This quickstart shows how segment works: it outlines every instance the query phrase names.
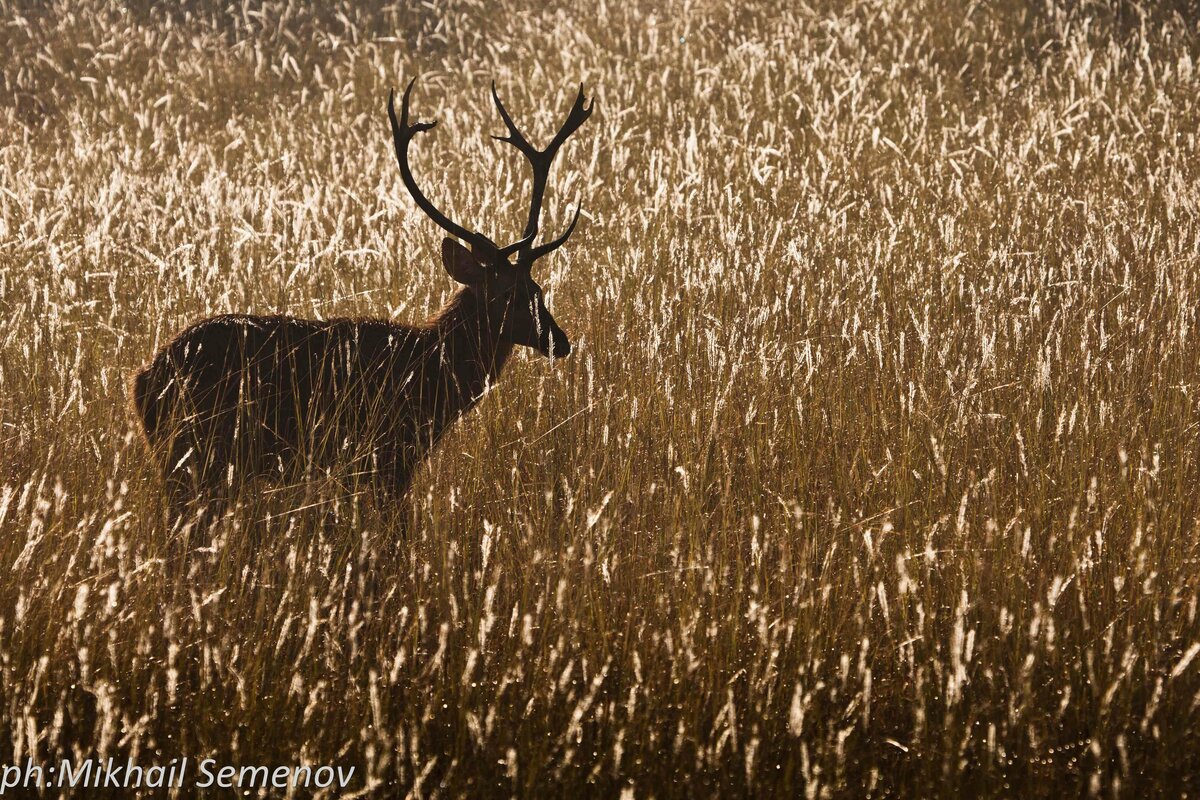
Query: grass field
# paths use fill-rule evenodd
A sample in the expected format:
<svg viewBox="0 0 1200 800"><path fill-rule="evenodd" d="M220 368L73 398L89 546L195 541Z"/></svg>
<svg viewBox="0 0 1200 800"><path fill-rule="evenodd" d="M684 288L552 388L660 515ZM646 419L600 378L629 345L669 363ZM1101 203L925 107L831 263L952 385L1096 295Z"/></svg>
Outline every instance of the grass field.
<svg viewBox="0 0 1200 800"><path fill-rule="evenodd" d="M723 4L714 0L402 4L403 10L310 11L302 2L160 4L0 0L0 685L0 764L112 757L147 764L211 757L228 764L352 764L360 796L681 797L1196 796L1200 775L1200 35L1191 5L945 0ZM171 577L161 490L128 408L127 379L188 322L221 311L424 318L455 290L437 259L442 234L411 204L397 173L384 109L388 90L418 75L413 111L442 124L414 145L414 169L437 202L500 240L517 238L527 198L527 165L488 135L504 131L486 93L493 78L522 126L544 142L583 80L598 110L560 155L543 221L557 230L577 196L585 205L579 231L539 269L554 315L578 347L563 363L520 354L479 408L450 434L415 482L407 540L392 513L323 485L261 491L201 538L187 578Z"/></svg>

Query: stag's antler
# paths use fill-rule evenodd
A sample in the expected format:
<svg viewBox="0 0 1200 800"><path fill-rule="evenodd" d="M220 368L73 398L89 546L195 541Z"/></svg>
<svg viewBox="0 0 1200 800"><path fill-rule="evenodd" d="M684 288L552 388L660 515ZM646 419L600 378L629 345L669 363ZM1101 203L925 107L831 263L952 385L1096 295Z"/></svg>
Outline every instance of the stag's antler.
<svg viewBox="0 0 1200 800"><path fill-rule="evenodd" d="M469 243L476 252L484 250L490 251L505 261L514 253L528 246L536 235L536 231L505 247L500 247L484 234L466 228L456 223L434 206L417 185L408 162L408 146L416 134L433 129L438 122L409 122L409 100L416 78L409 81L402 98L401 114L398 122L394 106L394 90L389 93L388 108L396 155L403 182L415 202L425 214L448 233Z"/></svg>
<svg viewBox="0 0 1200 800"><path fill-rule="evenodd" d="M525 242L520 248L519 263L526 265L562 246L571 235L579 218L580 206L577 201L574 217L562 235L550 242L534 247L531 240L537 235L541 207L549 174L554 159L562 144L590 117L595 105L594 100L587 104L582 84L567 118L548 146L541 150L532 145L519 130L499 97L493 81L492 95L498 111L508 130L507 136L492 136L497 140L510 143L523 154L530 163L533 171L532 193L528 220L524 230Z"/></svg>

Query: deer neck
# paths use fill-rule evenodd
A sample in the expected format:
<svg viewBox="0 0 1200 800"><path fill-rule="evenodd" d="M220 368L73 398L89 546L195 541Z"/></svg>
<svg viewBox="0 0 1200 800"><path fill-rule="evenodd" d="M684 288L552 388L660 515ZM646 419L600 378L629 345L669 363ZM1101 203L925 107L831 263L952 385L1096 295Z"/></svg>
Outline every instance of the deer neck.
<svg viewBox="0 0 1200 800"><path fill-rule="evenodd" d="M435 318L433 327L438 340L439 368L445 372L455 390L449 394L458 399L462 406L460 412L469 408L498 377L512 351L512 344L501 337L500 320L489 319L487 303L470 288L462 288Z"/></svg>

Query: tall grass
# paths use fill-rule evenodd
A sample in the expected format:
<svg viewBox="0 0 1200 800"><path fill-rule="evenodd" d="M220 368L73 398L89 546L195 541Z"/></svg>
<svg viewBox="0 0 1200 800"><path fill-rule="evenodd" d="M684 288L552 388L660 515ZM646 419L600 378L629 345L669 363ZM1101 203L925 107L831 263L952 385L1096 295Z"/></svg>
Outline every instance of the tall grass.
<svg viewBox="0 0 1200 800"><path fill-rule="evenodd" d="M352 763L363 796L1120 796L1195 792L1200 783L1200 412L1200 36L1190 8L1120 2L956 3L482 2L318 11L296 2L158 4L0 0L0 663L0 763L110 755L155 764L183 755L247 764ZM223 311L422 318L454 290L438 264L439 233L407 199L395 168L384 110L387 90L421 74L414 109L442 124L414 147L414 170L438 203L498 239L515 237L529 196L524 162L486 137L503 130L486 94L493 77L524 129L549 135L582 79L599 111L562 154L542 220L557 228L578 195L586 210L573 242L540 267L551 309L579 347L566 363L519 356L478 409L445 440L414 486L409 539L387 514L326 487L283 487L250 499L201 540L186 579L169 568L159 484L128 412L127 377L188 321Z"/></svg>

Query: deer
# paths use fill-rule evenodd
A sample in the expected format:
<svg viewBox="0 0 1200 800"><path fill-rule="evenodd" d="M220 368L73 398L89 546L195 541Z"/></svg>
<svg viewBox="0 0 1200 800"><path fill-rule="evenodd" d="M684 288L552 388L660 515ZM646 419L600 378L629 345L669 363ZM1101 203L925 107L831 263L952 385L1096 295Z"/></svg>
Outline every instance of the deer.
<svg viewBox="0 0 1200 800"><path fill-rule="evenodd" d="M436 127L437 121L410 121L410 100L415 78L406 86L397 120L394 89L389 94L387 107L395 153L403 183L418 209L447 234L441 245L442 267L460 286L441 310L416 325L371 318L306 319L292 316L220 315L197 321L164 346L132 380L132 400L153 459L165 485L168 515L174 527L213 521L224 513L236 487L258 478L276 482L345 463L383 503L403 505L415 472L452 424L470 411L496 382L515 347L527 347L554 360L570 355L571 343L546 306L543 288L533 279L533 265L565 245L581 217L580 202L563 233L537 245L540 213L552 164L561 147L591 115L596 101L587 102L582 85L565 120L546 148L535 147L514 122L492 83L491 97L508 133L491 138L512 145L528 162L533 172L528 216L521 238L501 246L483 233L460 224L438 209L420 189L408 161L413 138Z"/></svg>

